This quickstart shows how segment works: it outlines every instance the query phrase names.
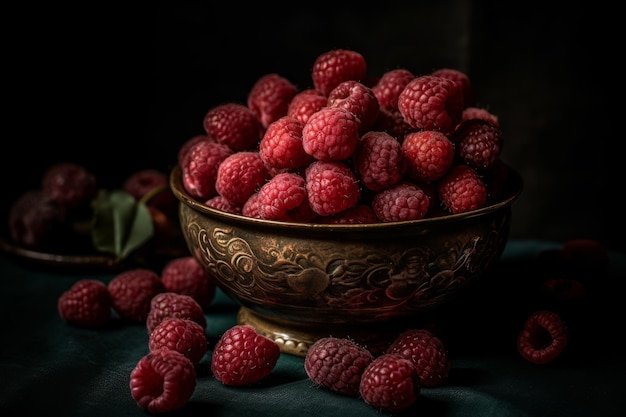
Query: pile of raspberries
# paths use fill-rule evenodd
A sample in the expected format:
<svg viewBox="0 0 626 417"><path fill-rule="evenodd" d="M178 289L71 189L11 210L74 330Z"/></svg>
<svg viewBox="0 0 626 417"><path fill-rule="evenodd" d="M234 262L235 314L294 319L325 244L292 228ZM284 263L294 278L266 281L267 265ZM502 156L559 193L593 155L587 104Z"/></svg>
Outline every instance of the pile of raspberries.
<svg viewBox="0 0 626 417"><path fill-rule="evenodd" d="M311 74L312 87L301 89L277 72L263 75L251 87L245 104L235 101L223 103L209 109L203 119L203 132L187 140L181 147L178 154L184 188L193 198L212 208L253 218L292 222L346 224L407 221L478 209L498 199L508 168L500 159L503 139L497 116L474 104L474 91L469 77L458 69L442 68L425 75L415 75L403 67L390 70L375 78L368 74L365 58L354 50L336 49L320 54L313 64Z"/></svg>

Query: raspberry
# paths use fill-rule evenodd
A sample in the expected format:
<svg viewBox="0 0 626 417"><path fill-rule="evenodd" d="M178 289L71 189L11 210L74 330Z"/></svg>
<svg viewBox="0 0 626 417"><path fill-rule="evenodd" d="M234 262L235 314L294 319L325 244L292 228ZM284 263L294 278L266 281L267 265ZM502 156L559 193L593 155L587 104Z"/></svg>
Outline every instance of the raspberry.
<svg viewBox="0 0 626 417"><path fill-rule="evenodd" d="M180 318L192 320L199 324L206 329L207 322L202 308L198 302L192 297L188 295L171 292L164 292L154 296L151 301L150 308L146 321L146 326L149 334L166 318Z"/></svg>
<svg viewBox="0 0 626 417"><path fill-rule="evenodd" d="M400 334L387 349L385 353L392 353L399 354L411 360L415 366L421 387L434 387L440 385L448 376L450 368L450 361L447 352L443 343L440 339L427 329L409 329Z"/></svg>
<svg viewBox="0 0 626 417"><path fill-rule="evenodd" d="M485 184L475 171L467 165L461 164L452 166L449 172L437 183L437 194L440 200L447 209L453 214L466 212L480 208L485 205L487 196Z"/></svg>
<svg viewBox="0 0 626 417"><path fill-rule="evenodd" d="M244 386L254 384L269 375L274 368L280 355L280 348L274 341L258 333L251 325L235 325L224 332L216 344L212 354L211 369L216 379L228 386Z"/></svg>
<svg viewBox="0 0 626 417"><path fill-rule="evenodd" d="M182 179L185 190L193 197L205 201L217 194L215 186L217 177L217 173L220 163L234 152L227 145L215 142L201 141L190 147L183 161L182 168Z"/></svg>
<svg viewBox="0 0 626 417"><path fill-rule="evenodd" d="M65 206L68 211L72 211L81 209L88 208L91 201L95 196L97 191L97 181L95 175L89 171L84 166L74 163L58 163L51 166L44 172L41 183L41 187L44 193L48 195L53 199L58 201Z"/></svg>
<svg viewBox="0 0 626 417"><path fill-rule="evenodd" d="M362 375L359 388L359 392L363 400L369 405L383 412L396 413L408 408L416 401L420 394L420 387L417 374L412 361L401 355L385 353L377 357L367 366Z"/></svg>
<svg viewBox="0 0 626 417"><path fill-rule="evenodd" d="M219 143L226 145L234 151L239 151L248 150L254 148L260 139L263 129L261 124L251 110L247 107L241 104L235 103L224 103L211 108L204 117L203 124L206 133L213 138Z"/></svg>
<svg viewBox="0 0 626 417"><path fill-rule="evenodd" d="M285 116L270 124L260 142L259 149L259 153L261 158L266 164L274 169L292 169L304 167L311 163L315 159L304 151L302 140L302 132L304 123L293 117Z"/></svg>
<svg viewBox="0 0 626 417"><path fill-rule="evenodd" d="M433 131L425 130L407 134L402 144L402 150L407 163L407 173L410 178L418 182L423 182L427 183L440 179L447 173L453 162L455 154L454 143L442 133L438 131Z"/></svg>
<svg viewBox="0 0 626 417"><path fill-rule="evenodd" d="M322 108L327 106L328 99L324 94L314 89L307 89L298 93L294 96L289 104L287 112L287 116L295 118L304 124L307 122L310 116Z"/></svg>
<svg viewBox="0 0 626 417"><path fill-rule="evenodd" d="M371 224L379 222L378 218L370 206L365 204L358 204L355 206L333 215L319 217L318 222L322 224Z"/></svg>
<svg viewBox="0 0 626 417"><path fill-rule="evenodd" d="M232 203L221 195L217 195L205 201L204 204L209 207L226 212L234 214L240 214L242 209L241 206Z"/></svg>
<svg viewBox="0 0 626 417"><path fill-rule="evenodd" d="M451 133L460 121L464 103L463 93L459 85L450 79L427 75L415 78L407 84L405 88L400 94L398 100L398 108L408 124L415 129L424 130L437 130L447 135Z"/></svg>
<svg viewBox="0 0 626 417"><path fill-rule="evenodd" d="M304 364L305 370L309 378L317 385L343 395L354 396L359 395L359 386L363 370L374 360L371 352L348 339L332 337L326 337L318 340L309 348L306 354Z"/></svg>
<svg viewBox="0 0 626 417"><path fill-rule="evenodd" d="M365 79L367 72L367 65L363 56L359 53L355 51L343 49L335 49L320 54L315 60L313 64L311 75L314 87L319 91L326 96L338 85L342 82L350 80L361 81Z"/></svg>
<svg viewBox="0 0 626 417"><path fill-rule="evenodd" d="M471 119L460 124L457 128L452 137L457 149L457 153L466 164L478 170L486 170L492 167L502 151L502 134L499 127L483 119Z"/></svg>
<svg viewBox="0 0 626 417"><path fill-rule="evenodd" d="M208 343L204 328L199 324L191 320L179 318L167 318L157 325L154 330L150 333L148 346L151 352L164 348L176 351L184 355L195 365L199 363L208 351Z"/></svg>
<svg viewBox="0 0 626 417"><path fill-rule="evenodd" d="M259 78L252 87L247 98L247 106L265 129L273 122L287 114L287 110L290 102L297 92L297 87L287 79L275 73L270 73Z"/></svg>
<svg viewBox="0 0 626 417"><path fill-rule="evenodd" d="M497 116L486 109L478 107L466 107L462 113L461 123L468 120L476 119L480 119L485 120L490 122L499 128L499 120Z"/></svg>
<svg viewBox="0 0 626 417"><path fill-rule="evenodd" d="M246 151L241 151L233 154L224 159L219 165L215 185L216 191L234 205L243 205L248 199L269 177L269 173L265 165L258 152Z"/></svg>
<svg viewBox="0 0 626 417"><path fill-rule="evenodd" d="M357 81L349 80L341 83L334 88L328 95L328 107L334 107L343 108L353 113L359 120L361 133L367 132L377 119L379 111L379 103L371 88Z"/></svg>
<svg viewBox="0 0 626 417"><path fill-rule="evenodd" d="M529 316L524 324L524 328L519 334L517 340L517 347L521 356L528 361L535 364L546 364L554 360L559 357L567 345L568 337L567 330L559 315L550 311L536 311Z"/></svg>
<svg viewBox="0 0 626 417"><path fill-rule="evenodd" d="M271 220L288 221L292 220L291 212L307 202L307 195L304 178L297 174L288 172L276 175L261 187L258 194L259 216L264 219Z"/></svg>
<svg viewBox="0 0 626 417"><path fill-rule="evenodd" d="M441 68L434 71L430 75L449 79L457 83L460 87L463 94L464 102L464 108L471 107L474 103L474 92L472 84L469 76L465 73L459 70L451 68Z"/></svg>
<svg viewBox="0 0 626 417"><path fill-rule="evenodd" d="M359 137L360 122L356 115L350 111L339 107L325 107L320 110L311 116L303 128L302 135L302 142L305 152L318 160L325 161L340 161L350 157L356 148Z"/></svg>
<svg viewBox="0 0 626 417"><path fill-rule="evenodd" d="M109 282L108 287L111 296L113 308L120 318L141 323L145 322L150 310L150 304L153 297L160 293L164 292L165 288L158 274L150 269L140 268L135 268L119 273Z"/></svg>
<svg viewBox="0 0 626 417"><path fill-rule="evenodd" d="M371 130L387 132L401 143L403 142L405 135L412 131L412 127L408 124L398 109L393 109L382 105L379 109L379 114Z"/></svg>
<svg viewBox="0 0 626 417"><path fill-rule="evenodd" d="M66 229L67 211L64 205L39 189L23 192L15 201L11 206L9 211L8 222L10 236L15 242L28 248L41 248L49 244L55 243L56 238L62 234Z"/></svg>
<svg viewBox="0 0 626 417"><path fill-rule="evenodd" d="M261 218L260 209L260 205L258 199L258 192L252 194L243 206L240 213L244 216L254 218Z"/></svg>
<svg viewBox="0 0 626 417"><path fill-rule="evenodd" d="M197 377L193 363L182 354L174 350L166 349L161 349L150 352L140 359L130 374L130 389L132 397L140 407L152 414L159 414L169 412L183 407L190 399L196 387Z"/></svg>
<svg viewBox="0 0 626 417"><path fill-rule="evenodd" d="M112 304L110 295L106 285L100 281L92 279L81 279L75 283L58 298L57 306L60 316L67 322L81 326L94 327L99 327L109 323L111 316L111 310Z"/></svg>
<svg viewBox="0 0 626 417"><path fill-rule="evenodd" d="M415 78L414 74L409 70L402 68L398 68L384 72L372 89L381 107L398 110L398 97L407 84Z"/></svg>
<svg viewBox="0 0 626 417"><path fill-rule="evenodd" d="M188 295L195 299L202 308L208 307L211 303L215 295L216 289L216 282L214 278L203 266L198 260L192 256L185 256L171 259L163 268L161 274L161 279L166 291L181 294Z"/></svg>
<svg viewBox="0 0 626 417"><path fill-rule="evenodd" d="M370 190L377 191L387 188L395 184L403 178L407 167L402 149L402 145L393 137L385 132L373 131L369 131L361 137L354 155L354 168L364 186Z"/></svg>
<svg viewBox="0 0 626 417"><path fill-rule="evenodd" d="M122 189L132 196L138 201L142 201L147 205L156 207L168 215L174 215L178 206L178 201L169 187L169 179L166 174L156 169L142 169L131 174L123 183Z"/></svg>
<svg viewBox="0 0 626 417"><path fill-rule="evenodd" d="M179 165L183 165L184 159L187 153L196 143L204 141L217 142L213 138L205 134L199 134L193 136L184 142L179 149L177 156L177 161Z"/></svg>
<svg viewBox="0 0 626 417"><path fill-rule="evenodd" d="M379 192L373 196L372 203L372 209L381 222L390 222L416 220L424 218L428 211L430 204L430 199L423 189L416 184L403 181Z"/></svg>
<svg viewBox="0 0 626 417"><path fill-rule="evenodd" d="M339 162L333 162L315 161L305 171L306 189L309 202L313 211L322 216L326 216L338 213L356 205L360 197L360 191L357 178L352 170L346 164Z"/></svg>

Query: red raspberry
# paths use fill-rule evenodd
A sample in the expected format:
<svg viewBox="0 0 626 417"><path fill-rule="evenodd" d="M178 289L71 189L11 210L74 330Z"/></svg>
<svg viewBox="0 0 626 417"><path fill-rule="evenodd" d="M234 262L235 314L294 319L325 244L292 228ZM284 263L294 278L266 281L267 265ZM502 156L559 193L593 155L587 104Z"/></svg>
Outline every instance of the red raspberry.
<svg viewBox="0 0 626 417"><path fill-rule="evenodd" d="M371 224L379 222L378 218L370 206L365 204L357 204L357 205L336 214L327 216L319 217L318 223L325 224Z"/></svg>
<svg viewBox="0 0 626 417"><path fill-rule="evenodd" d="M430 206L430 199L424 190L416 184L403 181L379 192L373 196L372 203L372 209L381 222L390 222L416 220L423 219L426 215Z"/></svg>
<svg viewBox="0 0 626 417"><path fill-rule="evenodd" d="M288 107L287 116L295 118L304 124L307 122L310 116L322 108L327 106L328 99L324 94L314 89L307 89L296 94L292 99Z"/></svg>
<svg viewBox="0 0 626 417"><path fill-rule="evenodd" d="M209 207L229 213L236 214L241 214L242 207L240 205L236 205L232 203L222 196L221 195L217 195L204 202L205 205Z"/></svg>
<svg viewBox="0 0 626 417"><path fill-rule="evenodd" d="M163 172L156 169L142 169L131 174L123 183L122 189L132 196L138 201L142 201L147 205L155 207L159 209L168 215L174 215L178 207L178 201L169 186L169 176Z"/></svg>
<svg viewBox="0 0 626 417"><path fill-rule="evenodd" d="M486 109L478 107L466 107L462 113L461 123L468 120L476 119L480 119L488 121L498 127L500 126L498 116L490 112Z"/></svg>
<svg viewBox="0 0 626 417"><path fill-rule="evenodd" d="M140 407L152 414L163 414L181 408L189 401L196 387L197 377L193 363L185 356L175 350L165 349L160 349L149 353L140 359L130 374L130 388L132 397Z"/></svg>
<svg viewBox="0 0 626 417"><path fill-rule="evenodd" d="M213 138L205 134L199 134L190 138L182 144L179 149L177 157L177 161L179 165L183 165L184 158L188 151L197 143L202 141L217 142Z"/></svg>
<svg viewBox="0 0 626 417"><path fill-rule="evenodd" d="M243 205L248 199L269 177L269 173L265 165L258 152L246 151L240 151L229 156L221 162L218 168L215 186L217 192L234 205Z"/></svg>
<svg viewBox="0 0 626 417"><path fill-rule="evenodd" d="M262 135L263 127L252 111L247 107L241 104L235 103L224 103L211 108L204 117L203 124L206 133L213 138L219 143L226 145L234 151L239 151L248 150L256 147Z"/></svg>
<svg viewBox="0 0 626 417"><path fill-rule="evenodd" d="M449 171L437 184L437 192L439 199L447 209L453 214L466 212L480 208L485 206L487 197L486 187L483 181L473 169L467 165L460 164L452 167Z"/></svg>
<svg viewBox="0 0 626 417"><path fill-rule="evenodd" d="M371 130L387 132L401 143L403 142L405 135L413 130L411 126L406 121L398 109L393 109L382 105L379 109L379 113L376 121L372 127Z"/></svg>
<svg viewBox="0 0 626 417"><path fill-rule="evenodd" d="M328 107L334 107L343 108L353 113L359 120L361 133L367 132L377 119L379 111L379 103L371 88L357 81L349 80L341 83L334 88L328 95Z"/></svg>
<svg viewBox="0 0 626 417"><path fill-rule="evenodd" d="M290 221L292 220L291 212L307 202L307 195L304 178L296 173L285 172L285 173L277 174L261 187L258 193L257 200L259 207L259 213L260 218L269 220Z"/></svg>
<svg viewBox="0 0 626 417"><path fill-rule="evenodd" d="M81 326L94 327L102 326L108 323L111 319L111 310L112 304L110 295L106 285L102 282L94 279L81 279L75 283L58 298L57 306L60 316L67 322Z"/></svg>
<svg viewBox="0 0 626 417"><path fill-rule="evenodd" d="M74 163L58 163L49 167L43 174L41 187L44 193L64 205L67 210L70 211L88 208L91 201L95 196L97 192L97 181L95 175L89 171L82 165Z"/></svg>
<svg viewBox="0 0 626 417"><path fill-rule="evenodd" d="M150 269L140 268L135 268L120 273L111 280L108 285L108 289L111 295L113 308L121 319L144 323L147 318L152 298L156 295L165 291L165 288L158 274Z"/></svg>
<svg viewBox="0 0 626 417"><path fill-rule="evenodd" d="M303 147L306 153L321 161L339 161L344 160L351 156L356 148L359 137L360 122L355 114L346 109L335 107L325 107L320 110L311 116L303 128L302 135Z"/></svg>
<svg viewBox="0 0 626 417"><path fill-rule="evenodd" d="M208 351L208 343L204 328L199 324L191 320L179 318L166 318L150 333L148 346L151 352L164 348L176 351L184 355L195 365L199 363Z"/></svg>
<svg viewBox="0 0 626 417"><path fill-rule="evenodd" d="M462 90L457 83L447 78L426 75L417 77L408 83L405 88L400 94L398 100L398 109L411 127L421 130L437 130L447 135L451 133L460 121L462 112L464 108L464 101Z"/></svg>
<svg viewBox="0 0 626 417"><path fill-rule="evenodd" d="M367 366L362 375L359 390L360 395L367 404L383 412L397 413L409 407L416 401L420 394L420 387L418 377L412 361L399 354L390 354L386 353L377 357Z"/></svg>
<svg viewBox="0 0 626 417"><path fill-rule="evenodd" d="M320 54L314 61L311 74L314 88L327 96L338 85L342 82L350 80L363 81L367 74L367 65L363 56L359 53L355 51L343 49L335 49Z"/></svg>
<svg viewBox="0 0 626 417"><path fill-rule="evenodd" d="M314 158L310 155L306 153L303 147L302 134L304 123L297 119L289 116L285 116L270 124L260 142L259 153L262 160L270 167L274 169L292 169L304 167L311 163Z"/></svg>
<svg viewBox="0 0 626 417"><path fill-rule="evenodd" d="M358 181L355 174L348 166L341 162L335 162L315 161L305 171L306 189L309 202L313 211L322 216L332 215L343 211L356 205L360 197L360 191Z"/></svg>
<svg viewBox="0 0 626 417"><path fill-rule="evenodd" d="M402 148L400 142L386 132L374 131L370 131L362 136L354 153L354 169L358 175L363 185L370 190L377 191L387 188L395 184L403 178L407 167Z"/></svg>
<svg viewBox="0 0 626 417"><path fill-rule="evenodd" d="M150 309L146 321L146 326L149 334L166 318L180 318L192 320L199 324L206 329L207 321L202 308L198 302L192 297L188 295L171 292L163 292L153 297L150 304Z"/></svg>
<svg viewBox="0 0 626 417"><path fill-rule="evenodd" d="M258 191L257 193L252 194L243 206L241 212L243 216L254 218L261 218L260 209L260 205L258 199Z"/></svg>
<svg viewBox="0 0 626 417"><path fill-rule="evenodd" d="M297 92L297 87L287 79L275 73L270 73L259 78L252 87L247 98L247 106L265 129L273 122L286 115L289 104L292 99Z"/></svg>
<svg viewBox="0 0 626 417"><path fill-rule="evenodd" d="M428 183L440 179L447 173L453 162L455 155L455 151L453 142L441 132L437 131L424 130L407 134L402 144L402 149L407 165L407 173L410 178L418 182Z"/></svg>
<svg viewBox="0 0 626 417"><path fill-rule="evenodd" d="M225 331L216 344L212 354L211 369L216 379L226 385L233 386L244 386L254 384L269 375L274 368L280 355L280 348L274 341L258 333L251 325L236 325Z"/></svg>
<svg viewBox="0 0 626 417"><path fill-rule="evenodd" d="M398 97L407 84L415 78L414 74L409 70L402 68L399 68L386 71L372 88L372 90L378 100L380 107L386 107L390 109L398 110Z"/></svg>
<svg viewBox="0 0 626 417"><path fill-rule="evenodd" d="M181 294L188 295L195 299L202 308L208 307L211 303L215 295L216 289L216 283L215 279L203 266L198 260L192 256L185 256L171 259L163 268L161 274L161 279L166 291Z"/></svg>
<svg viewBox="0 0 626 417"><path fill-rule="evenodd" d="M44 193L41 189L24 191L10 207L8 220L9 230L12 239L18 244L28 248L41 248L50 244L57 244L57 239L62 233L66 231L67 210L63 204Z"/></svg>
<svg viewBox="0 0 626 417"><path fill-rule="evenodd" d="M182 179L185 190L193 197L205 201L217 194L215 186L219 166L221 162L234 153L227 145L215 142L205 141L200 141L190 148L185 157L182 166Z"/></svg>
<svg viewBox="0 0 626 417"><path fill-rule="evenodd" d="M466 164L478 170L486 170L492 167L502 151L503 140L500 128L490 122L483 119L471 119L460 124L457 128L452 137L457 149L457 153Z"/></svg>
<svg viewBox="0 0 626 417"><path fill-rule="evenodd" d="M448 376L450 368L450 361L447 352L443 343L440 339L427 329L409 329L400 334L387 349L386 353L392 353L399 354L409 359L414 363L419 379L420 387L434 387L440 385Z"/></svg>
<svg viewBox="0 0 626 417"><path fill-rule="evenodd" d="M460 70L449 68L441 68L431 73L432 76L436 76L446 78L451 80L457 83L460 87L462 91L464 99L464 107L466 108L472 106L474 103L474 92L472 84L470 79L468 75Z"/></svg>
<svg viewBox="0 0 626 417"><path fill-rule="evenodd" d="M521 356L528 361L535 364L546 364L554 360L559 357L567 345L568 335L566 327L557 313L549 311L536 311L529 316L524 324L524 328L519 334L517 340L517 347Z"/></svg>

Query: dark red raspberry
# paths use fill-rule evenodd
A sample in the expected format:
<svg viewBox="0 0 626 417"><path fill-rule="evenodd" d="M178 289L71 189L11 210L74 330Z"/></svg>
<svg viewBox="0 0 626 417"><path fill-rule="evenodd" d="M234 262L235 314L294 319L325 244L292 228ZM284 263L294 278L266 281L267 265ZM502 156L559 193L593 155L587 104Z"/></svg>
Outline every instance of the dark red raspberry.
<svg viewBox="0 0 626 417"><path fill-rule="evenodd" d="M369 405L383 412L396 413L403 411L414 403L420 395L420 387L417 373L412 361L399 354L390 354L386 353L377 357L367 366L362 375L360 383L359 392L363 400Z"/></svg>
<svg viewBox="0 0 626 417"><path fill-rule="evenodd" d="M229 156L221 162L218 168L215 185L216 191L234 205L243 205L254 192L268 179L270 175L265 165L258 152L246 151L240 151Z"/></svg>
<svg viewBox="0 0 626 417"><path fill-rule="evenodd" d="M284 221L290 221L293 219L291 212L307 202L308 204L304 178L296 173L286 172L274 176L260 188L257 198L257 203L259 206L258 214L262 219Z"/></svg>
<svg viewBox="0 0 626 417"><path fill-rule="evenodd" d="M97 192L97 181L95 175L88 170L85 166L74 163L58 163L49 167L43 174L41 185L43 192L64 205L68 211L83 209L88 208L91 201L95 196Z"/></svg>
<svg viewBox="0 0 626 417"><path fill-rule="evenodd" d="M403 142L405 135L413 131L412 127L408 124L398 109L393 109L382 105L379 109L378 117L371 130L387 132L401 143Z"/></svg>
<svg viewBox="0 0 626 417"><path fill-rule="evenodd" d="M247 107L241 104L235 103L224 103L211 108L204 117L203 124L206 133L213 138L219 143L226 145L235 152L238 151L250 150L256 147L261 137L263 131L263 127L252 111Z"/></svg>
<svg viewBox="0 0 626 417"><path fill-rule="evenodd" d="M484 171L492 167L501 153L503 144L502 133L499 127L483 119L472 119L461 123L457 128L452 137L452 140L455 144L457 153L466 164L478 170Z"/></svg>
<svg viewBox="0 0 626 417"><path fill-rule="evenodd" d="M455 150L453 142L445 135L438 131L426 130L407 134L402 144L402 149L407 165L407 173L410 178L418 182L428 183L440 179L447 173L453 162L455 155Z"/></svg>
<svg viewBox="0 0 626 417"><path fill-rule="evenodd" d="M451 134L461 119L461 115L464 108L464 100L462 90L458 84L450 79L428 75L424 75L415 78L407 84L398 99L398 108L409 125L415 129L424 130L437 130L447 135Z"/></svg>
<svg viewBox="0 0 626 417"><path fill-rule="evenodd" d="M177 351L185 356L195 365L199 363L208 351L208 343L204 328L197 323L191 320L179 318L166 318L150 333L148 346L151 352L164 348Z"/></svg>
<svg viewBox="0 0 626 417"><path fill-rule="evenodd" d="M399 354L409 359L414 363L419 379L420 387L434 387L440 385L448 376L450 368L450 362L447 351L441 339L426 329L409 329L400 334L387 349L386 353L394 353Z"/></svg>
<svg viewBox="0 0 626 417"><path fill-rule="evenodd" d="M197 143L202 141L217 142L213 138L205 134L199 134L193 136L184 142L179 149L177 157L177 161L179 165L183 165L184 158L188 151Z"/></svg>
<svg viewBox="0 0 626 417"><path fill-rule="evenodd" d="M314 158L310 155L306 153L303 147L302 134L304 123L294 117L286 116L276 121L269 126L260 142L259 149L259 153L262 160L270 167L274 169L292 169L304 167L311 163Z"/></svg>
<svg viewBox="0 0 626 417"><path fill-rule="evenodd" d="M252 194L243 206L241 212L243 216L254 218L261 218L260 209L260 205L258 201L258 191L257 193Z"/></svg>
<svg viewBox="0 0 626 417"><path fill-rule="evenodd" d="M180 318L192 320L199 324L206 329L207 321L202 308L198 302L192 297L188 295L171 292L163 292L153 297L150 304L150 309L146 321L146 326L149 334L166 318Z"/></svg>
<svg viewBox="0 0 626 417"><path fill-rule="evenodd" d="M183 185L185 189L191 196L200 200L205 201L217 194L215 186L219 166L224 159L233 154L233 151L227 145L215 142L205 141L200 141L192 146L188 151L183 161L181 168Z"/></svg>
<svg viewBox="0 0 626 417"><path fill-rule="evenodd" d="M234 386L246 386L258 382L270 374L276 365L280 354L280 348L274 341L258 333L251 325L236 325L225 331L214 347L211 363L211 369L216 379L225 385Z"/></svg>
<svg viewBox="0 0 626 417"><path fill-rule="evenodd" d="M117 274L108 284L108 289L111 296L113 308L121 319L144 323L150 310L150 304L153 297L158 294L162 293L166 290L160 277L157 273L149 269L143 268L135 268Z"/></svg>
<svg viewBox="0 0 626 417"><path fill-rule="evenodd" d="M66 223L68 216L67 210L64 205L39 189L27 191L21 194L10 207L8 221L9 233L14 242L27 248L39 249L54 243L68 228Z"/></svg>
<svg viewBox="0 0 626 417"><path fill-rule="evenodd" d="M155 207L159 209L168 215L175 215L178 207L178 201L169 186L169 178L167 174L157 169L142 169L131 174L123 183L122 189L132 196L138 201L142 201L147 205Z"/></svg>
<svg viewBox="0 0 626 417"><path fill-rule="evenodd" d="M248 94L247 101L247 106L265 129L272 123L287 114L287 110L290 102L297 92L297 87L290 81L286 78L275 73L272 73L261 76L255 83Z"/></svg>
<svg viewBox="0 0 626 417"><path fill-rule="evenodd" d="M557 313L550 311L536 311L529 316L524 324L524 328L519 334L517 340L517 347L521 356L528 361L535 364L546 364L554 360L559 357L567 345L568 339L568 334L565 325Z"/></svg>
<svg viewBox="0 0 626 417"><path fill-rule="evenodd" d="M202 308L208 307L211 303L215 295L216 289L216 281L213 275L209 273L197 259L192 256L185 256L172 259L166 263L161 272L161 279L166 291L181 294L188 295L195 299Z"/></svg>
<svg viewBox="0 0 626 417"><path fill-rule="evenodd" d="M348 209L356 205L360 197L360 192L358 180L352 170L345 164L341 162L333 162L317 161L308 166L305 172L306 189L309 202L313 211L322 216L332 215Z"/></svg>
<svg viewBox="0 0 626 417"><path fill-rule="evenodd" d="M462 113L461 123L468 120L476 119L480 119L488 121L495 125L499 127L499 120L497 116L488 110L484 108L476 107L466 107Z"/></svg>
<svg viewBox="0 0 626 417"><path fill-rule="evenodd" d="M415 78L414 74L410 71L404 68L399 68L386 71L372 88L373 91L378 100L380 107L398 110L398 98L401 92L403 91L407 84Z"/></svg>
<svg viewBox="0 0 626 417"><path fill-rule="evenodd" d="M209 207L229 213L236 214L241 214L242 206L233 204L224 197L220 195L217 195L204 202L205 205Z"/></svg>
<svg viewBox="0 0 626 417"><path fill-rule="evenodd" d="M196 387L197 377L193 363L185 356L177 351L165 348L150 352L139 360L130 375L130 389L132 397L140 407L152 414L161 414L179 409L188 403Z"/></svg>
<svg viewBox="0 0 626 417"><path fill-rule="evenodd" d="M338 85L342 82L350 80L363 81L367 74L367 65L363 56L356 51L343 49L335 49L320 54L314 61L311 75L313 84L316 90L327 96Z"/></svg>
<svg viewBox="0 0 626 417"><path fill-rule="evenodd" d="M397 183L404 177L407 167L406 162L400 142L386 132L376 131L370 131L362 136L354 153L354 169L358 175L363 185L370 190L377 191L387 188Z"/></svg>
<svg viewBox="0 0 626 417"><path fill-rule="evenodd" d="M360 122L356 115L350 111L342 108L334 107L325 107L320 110L311 116L303 128L302 135L302 141L303 147L306 153L321 161L339 161L344 160L350 157L356 148L359 137Z"/></svg>
<svg viewBox="0 0 626 417"><path fill-rule="evenodd" d="M317 385L343 395L352 396L359 396L359 388L362 372L374 360L371 352L347 338L325 337L318 340L310 346L305 356L304 367L309 378Z"/></svg>
<svg viewBox="0 0 626 417"><path fill-rule="evenodd" d="M327 96L314 89L307 89L296 94L292 99L288 107L287 115L296 119L303 123L303 124L307 122L310 116L322 108L327 106L328 101Z"/></svg>
<svg viewBox="0 0 626 417"><path fill-rule="evenodd" d="M424 190L416 184L403 181L381 191L374 195L371 203L372 209L381 222L391 222L417 220L424 218L428 212L430 205L430 199Z"/></svg>
<svg viewBox="0 0 626 417"><path fill-rule="evenodd" d="M112 304L110 295L106 285L102 282L94 279L81 279L75 283L59 297L57 305L60 316L67 322L81 326L92 327L100 327L110 322Z"/></svg>
<svg viewBox="0 0 626 417"><path fill-rule="evenodd" d="M328 107L336 107L343 108L353 113L359 119L360 125L360 133L366 133L377 119L379 111L379 103L371 88L357 81L349 80L341 83L334 88L328 95Z"/></svg>
<svg viewBox="0 0 626 417"><path fill-rule="evenodd" d="M378 218L370 206L365 204L358 204L355 206L333 215L318 217L318 223L323 224L371 224L379 222Z"/></svg>
<svg viewBox="0 0 626 417"><path fill-rule="evenodd" d="M466 108L472 106L474 103L474 91L473 86L469 77L467 74L459 70L451 68L441 68L434 71L430 75L446 78L458 83L462 91L464 99L464 107Z"/></svg>
<svg viewBox="0 0 626 417"><path fill-rule="evenodd" d="M484 207L486 203L487 195L485 184L476 171L467 165L459 164L451 167L449 171L437 184L437 194L439 199L447 210L454 214L461 213Z"/></svg>

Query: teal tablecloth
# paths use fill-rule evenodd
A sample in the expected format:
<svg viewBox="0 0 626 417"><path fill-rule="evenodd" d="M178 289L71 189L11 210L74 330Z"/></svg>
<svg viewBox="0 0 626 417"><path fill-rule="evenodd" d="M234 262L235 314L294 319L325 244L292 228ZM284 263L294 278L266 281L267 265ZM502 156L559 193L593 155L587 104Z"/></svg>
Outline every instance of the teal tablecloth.
<svg viewBox="0 0 626 417"><path fill-rule="evenodd" d="M443 315L444 333L452 363L451 375L442 386L421 390L421 400L401 415L440 416L538 416L563 417L618 416L625 410L626 368L621 343L623 327L623 295L616 290L606 292L615 295L599 302L583 332L574 333L570 350L554 363L542 366L530 364L521 358L515 348L515 336L530 306L526 306L521 283L533 276L528 264L539 252L556 244L534 241L510 241L489 285L478 285L457 301L451 313ZM78 279L91 277L109 281L115 273L71 273L24 264L6 255L0 255L1 291L0 416L146 416L130 396L129 375L140 358L147 353L148 336L144 325L118 324L104 330L90 330L67 325L58 315L56 305L58 296ZM307 377L303 367L303 358L282 354L272 374L252 388L225 387L210 375L210 351L198 367L197 386L189 403L169 416L341 416L380 417L384 415L357 398L346 397L315 387ZM223 331L236 323L237 305L219 291L207 315L209 343L211 347ZM623 280L626 269L624 255L611 254L611 283Z"/></svg>

